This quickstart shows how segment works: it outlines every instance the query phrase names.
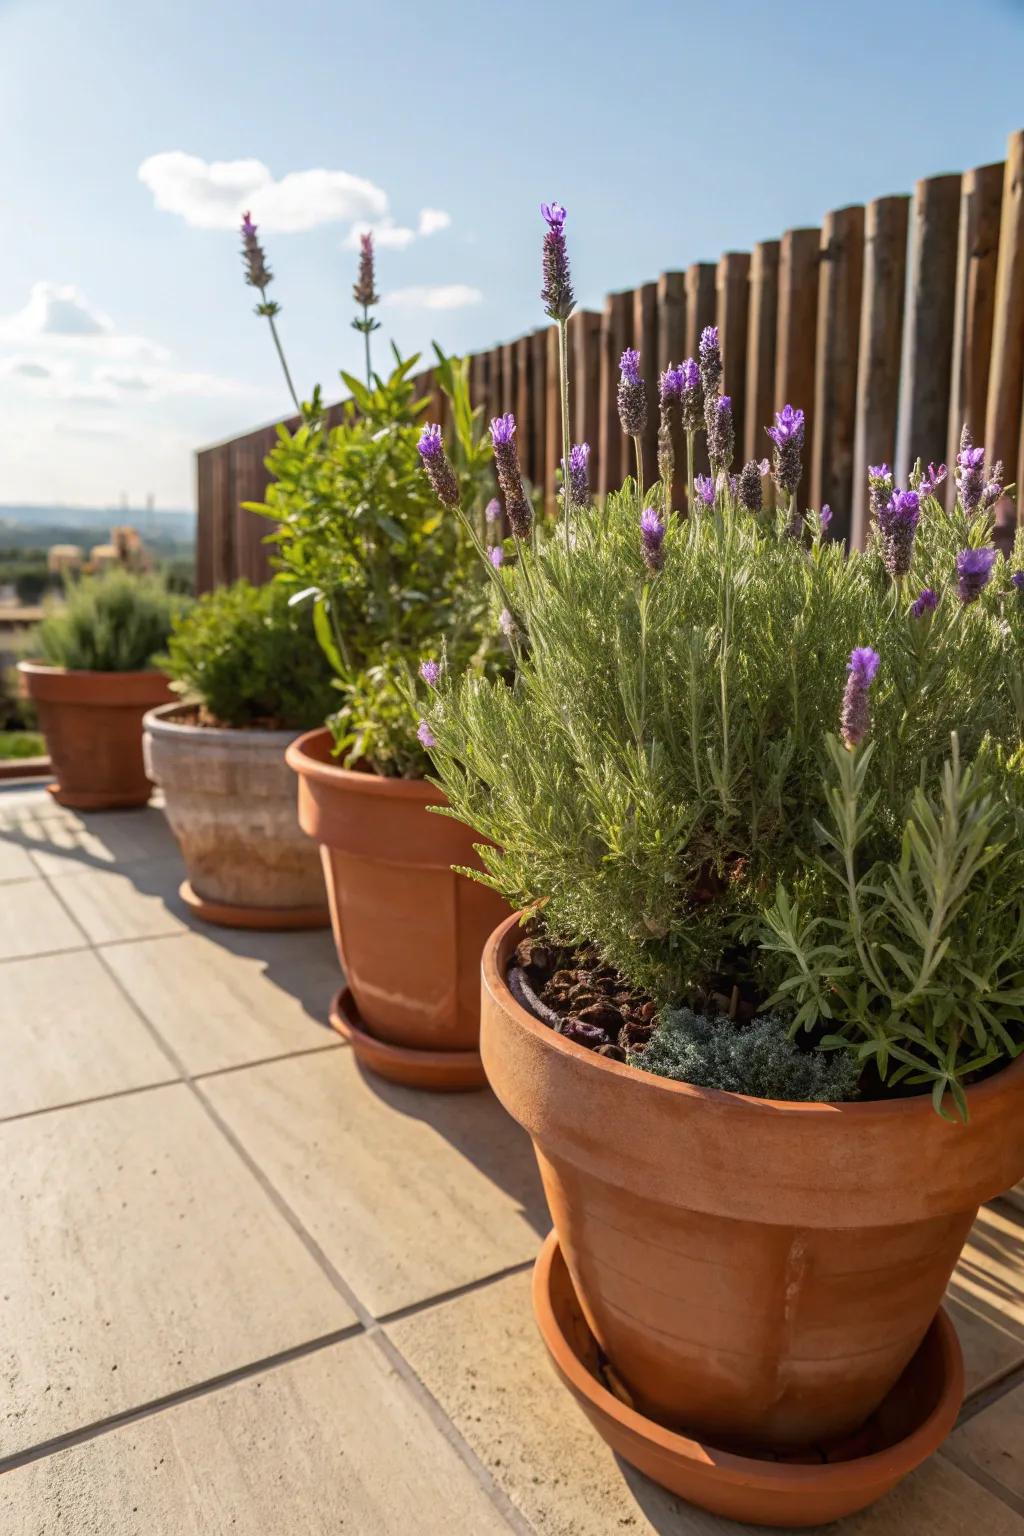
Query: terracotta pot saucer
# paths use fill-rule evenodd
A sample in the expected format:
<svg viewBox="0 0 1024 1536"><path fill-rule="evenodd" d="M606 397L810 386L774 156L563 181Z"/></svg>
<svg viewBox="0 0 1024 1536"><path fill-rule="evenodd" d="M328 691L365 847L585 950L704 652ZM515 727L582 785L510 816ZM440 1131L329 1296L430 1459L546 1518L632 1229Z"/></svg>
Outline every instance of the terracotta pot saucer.
<svg viewBox="0 0 1024 1536"><path fill-rule="evenodd" d="M538 1326L556 1369L602 1437L620 1457L681 1498L718 1516L765 1526L802 1527L820 1525L854 1513L881 1497L932 1454L954 1426L964 1394L963 1360L955 1330L944 1309L938 1313L908 1367L860 1433L846 1445L812 1451L806 1459L758 1457L726 1451L665 1428L628 1406L606 1386L598 1348L583 1316L554 1231L543 1244L533 1271L533 1307Z"/></svg>
<svg viewBox="0 0 1024 1536"><path fill-rule="evenodd" d="M179 896L193 914L202 920L213 925L240 929L270 931L288 931L322 929L330 927L330 914L327 906L278 907L256 907L206 900L197 894L187 878L179 885Z"/></svg>
<svg viewBox="0 0 1024 1536"><path fill-rule="evenodd" d="M454 1050L448 1051L410 1048L382 1041L368 1032L361 1020L349 987L342 987L333 998L329 1016L331 1025L351 1046L360 1064L380 1077L409 1087L442 1092L478 1090L488 1085L479 1053L475 1050Z"/></svg>
<svg viewBox="0 0 1024 1536"><path fill-rule="evenodd" d="M142 808L149 802L150 790L148 786L143 794L129 797L117 792L108 793L67 790L57 783L46 785L47 791L56 803L70 809L88 811L119 810Z"/></svg>

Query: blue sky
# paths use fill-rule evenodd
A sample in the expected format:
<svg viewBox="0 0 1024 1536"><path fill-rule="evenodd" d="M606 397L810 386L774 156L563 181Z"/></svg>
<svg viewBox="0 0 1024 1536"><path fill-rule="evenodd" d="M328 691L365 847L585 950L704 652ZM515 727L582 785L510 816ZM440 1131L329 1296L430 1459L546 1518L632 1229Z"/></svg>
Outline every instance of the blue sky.
<svg viewBox="0 0 1024 1536"><path fill-rule="evenodd" d="M580 301L597 306L606 292L819 219L828 208L910 188L917 177L1002 159L1007 133L1024 125L1024 0L975 0L969 10L948 0L859 0L856 6L753 0L654 0L420 4L339 0L176 0L172 6L124 0L0 0L0 196L4 233L0 246L0 501L139 502L151 490L164 508L191 505L193 448L283 414L287 404L270 345L240 276L234 216L250 200L263 225L288 353L301 386L320 380L333 398L339 367L357 368L361 340L351 329L352 227L368 218L382 228L378 285L388 297L383 330L408 353L436 338L449 350L480 348L538 325L539 199L558 198L570 208L570 250Z"/></svg>

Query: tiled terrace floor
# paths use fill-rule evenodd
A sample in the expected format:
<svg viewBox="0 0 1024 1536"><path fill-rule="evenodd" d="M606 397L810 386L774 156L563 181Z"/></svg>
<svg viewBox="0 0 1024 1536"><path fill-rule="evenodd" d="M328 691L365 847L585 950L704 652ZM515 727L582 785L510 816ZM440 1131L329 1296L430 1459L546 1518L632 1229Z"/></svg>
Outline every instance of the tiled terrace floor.
<svg viewBox="0 0 1024 1536"><path fill-rule="evenodd" d="M179 857L159 810L80 817L59 810L41 790L0 790L0 1355L3 1390L0 1529L4 1536L486 1536L507 1531L555 1536L724 1536L739 1529L684 1506L611 1457L550 1371L529 1315L529 1267L547 1222L528 1143L487 1092L444 1099L371 1082L322 1022L337 971L328 935L243 935L195 926L178 901ZM962 1424L942 1453L877 1508L837 1528L845 1536L1024 1536L1024 1214L1005 1201L983 1212L951 1290L967 1358L971 1392Z"/></svg>

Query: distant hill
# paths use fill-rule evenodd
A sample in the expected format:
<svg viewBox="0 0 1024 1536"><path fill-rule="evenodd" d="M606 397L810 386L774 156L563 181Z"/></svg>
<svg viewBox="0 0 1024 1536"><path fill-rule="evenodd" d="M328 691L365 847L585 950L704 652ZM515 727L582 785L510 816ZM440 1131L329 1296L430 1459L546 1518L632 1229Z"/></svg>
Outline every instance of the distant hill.
<svg viewBox="0 0 1024 1536"><path fill-rule="evenodd" d="M23 537L9 538L10 533L32 532L28 543L85 542L70 536L76 531L83 533L100 530L105 540L113 526L131 525L139 532L145 541L179 545L195 543L196 518L194 512L181 510L160 511L138 508L97 508L29 505L25 506L0 504L0 544L23 545L26 541Z"/></svg>

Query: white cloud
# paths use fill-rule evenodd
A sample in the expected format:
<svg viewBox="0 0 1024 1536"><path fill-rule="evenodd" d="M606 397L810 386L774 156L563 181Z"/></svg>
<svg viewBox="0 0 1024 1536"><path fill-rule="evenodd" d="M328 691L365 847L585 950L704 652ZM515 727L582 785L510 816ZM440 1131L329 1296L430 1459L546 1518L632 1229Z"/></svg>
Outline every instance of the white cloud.
<svg viewBox="0 0 1024 1536"><path fill-rule="evenodd" d="M166 360L168 356L166 349L144 338L118 332L109 318L91 304L76 285L38 281L31 286L27 301L21 309L0 317L0 344L9 343L28 345L45 354L92 354L110 357L147 359L154 362ZM38 357L28 360L44 367Z"/></svg>
<svg viewBox="0 0 1024 1536"><path fill-rule="evenodd" d="M383 297L383 304L394 307L430 310L452 310L472 306L482 302L483 296L480 289L464 284L415 286L394 290Z"/></svg>
<svg viewBox="0 0 1024 1536"><path fill-rule="evenodd" d="M418 233L422 236L427 237L450 227L452 222L450 214L442 210L430 208L423 208L419 215Z"/></svg>
<svg viewBox="0 0 1024 1536"><path fill-rule="evenodd" d="M138 168L138 177L152 192L157 209L179 214L193 228L230 229L237 227L244 211L250 211L255 222L269 232L305 231L326 223L385 219L389 204L385 192L370 181L343 170L313 169L289 172L276 181L268 166L255 159L211 162L177 150L150 155Z"/></svg>

